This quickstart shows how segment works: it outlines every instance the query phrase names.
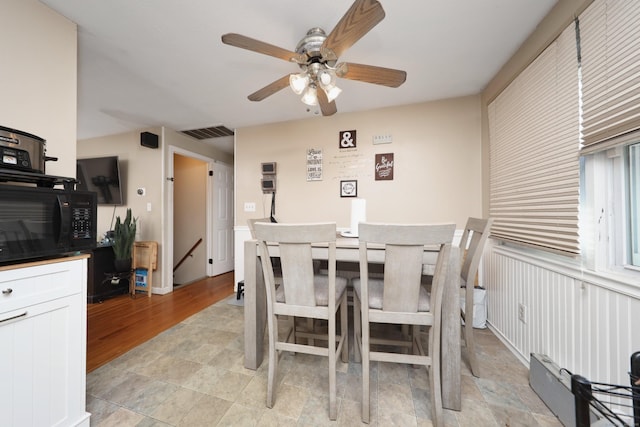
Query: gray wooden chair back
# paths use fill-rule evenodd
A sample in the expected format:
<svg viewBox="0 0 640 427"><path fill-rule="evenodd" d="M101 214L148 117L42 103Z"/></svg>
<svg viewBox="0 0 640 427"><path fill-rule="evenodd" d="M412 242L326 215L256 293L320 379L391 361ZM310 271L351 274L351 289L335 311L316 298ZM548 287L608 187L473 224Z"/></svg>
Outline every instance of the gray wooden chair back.
<svg viewBox="0 0 640 427"><path fill-rule="evenodd" d="M284 297L287 304L293 305L315 307L316 303L314 284L314 268L311 243L326 243L329 247L329 269L329 277L335 279L335 255L336 227L335 223L302 224L281 224L256 222L254 226L259 248L259 254L263 260L270 258L262 256L270 253L266 242L278 242L278 248L282 272L281 282L284 289ZM275 283L272 266L269 262L266 267L271 277L268 283Z"/></svg>
<svg viewBox="0 0 640 427"><path fill-rule="evenodd" d="M251 218L247 220L247 222L251 236L252 239L256 239L255 234L255 229L254 225L258 222L271 223L271 219L267 217L265 218Z"/></svg>
<svg viewBox="0 0 640 427"><path fill-rule="evenodd" d="M467 222L461 238L460 245L462 261L461 272L462 286L470 283L472 288L475 282L475 278L486 242L489 236L491 226L493 222L493 218L483 219L470 217Z"/></svg>
<svg viewBox="0 0 640 427"><path fill-rule="evenodd" d="M414 313L418 311L419 294L421 286L421 279L423 268L423 255L425 246L434 246L439 247L444 244L451 243L455 229L455 224L431 225L401 225L362 223L359 227L360 255L361 269L368 269L367 249L370 244L385 244L384 282L383 299L382 303L383 311L396 312L407 312ZM446 273L433 276L444 280ZM361 278L367 276L361 270ZM438 259L443 259L441 253Z"/></svg>
<svg viewBox="0 0 640 427"><path fill-rule="evenodd" d="M477 377L480 377L479 365L477 360L473 327L474 319L474 292L476 276L485 245L489 236L493 218L483 219L469 217L460 242L461 260L460 286L466 287L462 292L464 296L464 310L461 309L461 317L465 322L463 330L462 338L467 350L470 367L472 374Z"/></svg>

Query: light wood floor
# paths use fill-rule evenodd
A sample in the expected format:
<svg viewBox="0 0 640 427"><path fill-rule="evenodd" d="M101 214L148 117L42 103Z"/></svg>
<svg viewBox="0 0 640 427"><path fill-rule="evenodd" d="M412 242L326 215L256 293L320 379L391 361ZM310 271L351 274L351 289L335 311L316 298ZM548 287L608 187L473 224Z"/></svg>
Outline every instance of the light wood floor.
<svg viewBox="0 0 640 427"><path fill-rule="evenodd" d="M88 304L87 315L87 372L90 372L114 359L201 310L233 294L234 280L233 271L181 287L166 295L153 295L149 299L146 294L137 294L135 298L125 295L106 300L102 303Z"/></svg>

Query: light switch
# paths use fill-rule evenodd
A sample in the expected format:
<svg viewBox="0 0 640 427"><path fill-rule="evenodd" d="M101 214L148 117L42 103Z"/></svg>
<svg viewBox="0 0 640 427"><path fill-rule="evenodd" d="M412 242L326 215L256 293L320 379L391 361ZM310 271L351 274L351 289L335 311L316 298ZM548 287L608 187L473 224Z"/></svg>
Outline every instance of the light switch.
<svg viewBox="0 0 640 427"><path fill-rule="evenodd" d="M152 210L152 206L151 202L148 202L146 208L147 206L147 212L151 212Z"/></svg>
<svg viewBox="0 0 640 427"><path fill-rule="evenodd" d="M255 212L256 210L256 206L254 202L245 202L244 205L244 211L247 212Z"/></svg>

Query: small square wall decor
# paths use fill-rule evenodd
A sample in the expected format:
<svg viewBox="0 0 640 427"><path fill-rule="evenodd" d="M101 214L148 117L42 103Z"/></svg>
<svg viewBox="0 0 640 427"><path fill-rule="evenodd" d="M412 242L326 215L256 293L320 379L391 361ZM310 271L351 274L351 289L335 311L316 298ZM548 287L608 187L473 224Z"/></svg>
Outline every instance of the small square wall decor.
<svg viewBox="0 0 640 427"><path fill-rule="evenodd" d="M357 180L344 180L340 181L340 196L343 197L357 197Z"/></svg>

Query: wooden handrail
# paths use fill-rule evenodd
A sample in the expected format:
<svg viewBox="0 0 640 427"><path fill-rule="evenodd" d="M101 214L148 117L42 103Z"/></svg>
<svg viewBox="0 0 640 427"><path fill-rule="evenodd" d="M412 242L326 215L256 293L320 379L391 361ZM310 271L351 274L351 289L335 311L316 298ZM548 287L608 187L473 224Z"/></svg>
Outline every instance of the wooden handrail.
<svg viewBox="0 0 640 427"><path fill-rule="evenodd" d="M204 239L200 238L192 247L183 257L177 264L173 269L173 272L175 272L179 267L192 253L196 248L202 241Z"/></svg>

